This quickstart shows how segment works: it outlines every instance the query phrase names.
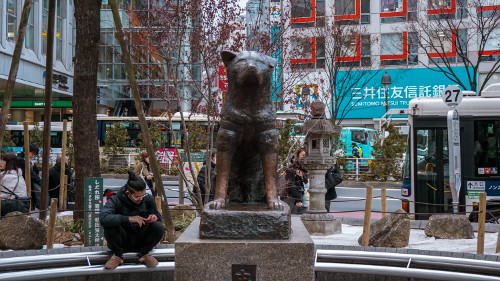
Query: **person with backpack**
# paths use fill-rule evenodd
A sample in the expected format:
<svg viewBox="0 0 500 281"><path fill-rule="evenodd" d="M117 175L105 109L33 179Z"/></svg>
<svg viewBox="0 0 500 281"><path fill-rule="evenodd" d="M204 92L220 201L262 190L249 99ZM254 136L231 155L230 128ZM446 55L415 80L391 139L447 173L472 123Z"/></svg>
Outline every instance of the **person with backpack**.
<svg viewBox="0 0 500 281"><path fill-rule="evenodd" d="M332 167L328 169L325 175L325 186L327 190L326 194L325 195L325 207L328 213L329 211L330 213L330 205L331 201L337 198L337 194L335 188L335 187L343 181L340 173L336 167L332 165Z"/></svg>
<svg viewBox="0 0 500 281"><path fill-rule="evenodd" d="M351 146L352 148L352 154L354 158L362 158L363 156L362 150L361 148L357 146L357 144L353 142Z"/></svg>
<svg viewBox="0 0 500 281"><path fill-rule="evenodd" d="M39 175L39 171L35 164L31 163L30 168L30 178L26 180L25 173L25 152L23 147L23 152L17 154L17 159L19 167L22 171L25 182L30 181L31 185L31 191L32 199L31 197L32 205L32 210L36 208L40 209L41 193L41 189L42 181ZM32 159L39 154L39 149L38 145L34 143L29 143L29 155L30 159Z"/></svg>
<svg viewBox="0 0 500 281"><path fill-rule="evenodd" d="M165 231L162 221L162 217L158 210L153 196L146 193L146 184L144 180L140 178L132 171L128 171L129 177L127 182L115 195L111 194L99 216L100 223L103 229L108 248L112 251L112 256L105 265L105 269L114 269L123 263L122 256L124 252L139 252L139 262L144 264L148 267L156 267L158 262L149 252L160 242L164 235Z"/></svg>
<svg viewBox="0 0 500 281"><path fill-rule="evenodd" d="M289 205L292 213L301 213L305 212L307 208L303 207L303 199L305 190L303 185L308 183L308 176L307 171L299 162L302 158L306 156L306 152L304 148L298 148L293 156L291 165L286 169L285 179L287 184L288 196L284 201Z"/></svg>

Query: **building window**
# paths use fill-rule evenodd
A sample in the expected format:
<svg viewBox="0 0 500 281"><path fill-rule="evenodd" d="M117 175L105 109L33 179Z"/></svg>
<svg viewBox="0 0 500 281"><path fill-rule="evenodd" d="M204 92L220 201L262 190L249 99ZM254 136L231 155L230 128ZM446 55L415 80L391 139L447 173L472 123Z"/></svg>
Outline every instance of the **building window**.
<svg viewBox="0 0 500 281"><path fill-rule="evenodd" d="M380 15L381 19L381 23L389 23L404 22L408 20L412 20L416 18L417 8L417 0L381 0L381 11Z"/></svg>
<svg viewBox="0 0 500 281"><path fill-rule="evenodd" d="M488 35L489 35L484 45L484 51L479 54L483 56L482 60L485 61L495 61L500 59L500 28L496 28L492 30L490 30ZM486 30L482 32L488 32Z"/></svg>
<svg viewBox="0 0 500 281"><path fill-rule="evenodd" d="M291 39L291 47L292 53L290 54L294 59L290 60L292 69L305 69L324 68L325 60L325 43L323 37L310 37L312 38L296 39Z"/></svg>
<svg viewBox="0 0 500 281"><path fill-rule="evenodd" d="M418 46L419 48L418 42L419 34L416 32L412 32L408 33L408 65L417 65L418 63Z"/></svg>
<svg viewBox="0 0 500 281"><path fill-rule="evenodd" d="M350 20L359 19L360 17L360 0L335 0L335 20Z"/></svg>
<svg viewBox="0 0 500 281"><path fill-rule="evenodd" d="M26 48L34 50L34 13L33 4L32 7L30 10L30 11L27 23L25 39L25 44Z"/></svg>
<svg viewBox="0 0 500 281"><path fill-rule="evenodd" d="M48 9L49 1L47 0L43 0L42 13L42 54L46 54L47 52L47 41L48 23Z"/></svg>
<svg viewBox="0 0 500 281"><path fill-rule="evenodd" d="M292 0L291 3L292 6L291 11L291 20L290 20L292 28L304 28L318 26L316 27L321 27L325 25L325 0Z"/></svg>
<svg viewBox="0 0 500 281"><path fill-rule="evenodd" d="M7 38L10 40L15 41L15 40L17 33L17 9L18 11L17 4L17 0L8 0L7 11Z"/></svg>
<svg viewBox="0 0 500 281"><path fill-rule="evenodd" d="M482 2L478 2L476 9L478 13L478 16L487 17L492 17L490 16L496 17L500 8L500 1L498 0L490 0L492 1L487 1L483 3ZM465 0L460 0L463 1L467 1Z"/></svg>
<svg viewBox="0 0 500 281"><path fill-rule="evenodd" d="M340 47L340 51L339 55L335 58L335 61L341 62L352 61L359 61L361 56L360 35L358 34L359 35L347 36L343 41Z"/></svg>
<svg viewBox="0 0 500 281"><path fill-rule="evenodd" d="M456 8L456 0L429 0L428 5L428 10L427 12L429 16L429 20L451 19L455 18Z"/></svg>
<svg viewBox="0 0 500 281"><path fill-rule="evenodd" d="M55 33L56 41L56 60L62 61L63 37L63 19L64 11L63 7L62 0L57 0L56 5L56 35Z"/></svg>
<svg viewBox="0 0 500 281"><path fill-rule="evenodd" d="M371 39L370 35L361 35L361 65L364 66L371 66Z"/></svg>
<svg viewBox="0 0 500 281"><path fill-rule="evenodd" d="M450 30L448 31L435 31L429 33L429 40L428 55L432 62L437 63L442 63L446 60L448 62L455 62L456 52L456 34L457 34L455 30Z"/></svg>
<svg viewBox="0 0 500 281"><path fill-rule="evenodd" d="M370 24L370 0L361 0L361 24Z"/></svg>
<svg viewBox="0 0 500 281"><path fill-rule="evenodd" d="M407 39L407 31L402 33L397 33L381 34L381 53L380 57L382 65L403 65L407 63L408 50Z"/></svg>

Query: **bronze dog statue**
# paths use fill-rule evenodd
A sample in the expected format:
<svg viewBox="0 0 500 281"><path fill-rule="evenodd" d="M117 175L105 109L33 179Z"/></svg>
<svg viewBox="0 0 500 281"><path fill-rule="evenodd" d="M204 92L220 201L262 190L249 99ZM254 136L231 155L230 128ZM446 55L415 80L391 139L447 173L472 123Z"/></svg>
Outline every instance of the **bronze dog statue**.
<svg viewBox="0 0 500 281"><path fill-rule="evenodd" d="M260 53L251 51L245 51L237 53L229 51L221 51L221 57L227 69L228 85L226 99L222 107L220 126L216 142L217 151L216 182L214 201L210 202L209 207L215 209L225 207L227 202L266 202L268 207L273 210L284 210L283 202L279 200L276 188L277 148L278 138L276 127L276 116L270 91L272 71L276 64L276 60Z"/></svg>

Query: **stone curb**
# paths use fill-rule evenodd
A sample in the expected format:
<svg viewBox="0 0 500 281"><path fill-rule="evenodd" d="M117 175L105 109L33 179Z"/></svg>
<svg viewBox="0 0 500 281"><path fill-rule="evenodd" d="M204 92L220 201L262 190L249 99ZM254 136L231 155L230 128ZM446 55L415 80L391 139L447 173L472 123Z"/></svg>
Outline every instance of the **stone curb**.
<svg viewBox="0 0 500 281"><path fill-rule="evenodd" d="M500 255L491 255L477 254L457 252L435 251L414 249L398 248L375 247L367 246L369 247L356 246L330 245L320 244L322 245L316 245L316 249L329 250L343 250L360 251L383 252L403 254L409 254L424 255L437 256L459 258L481 260L486 260L491 261L500 262Z"/></svg>
<svg viewBox="0 0 500 281"><path fill-rule="evenodd" d="M339 217L335 217L338 219L344 224L346 224L354 226L363 226L363 218L359 218ZM410 221L411 225L411 229L419 229L424 230L427 223L427 220L412 220ZM487 223L485 225L485 232L495 233L499 231L499 224ZM471 223L474 231L477 232L478 227L477 225L479 224L472 222L474 223ZM371 224L379 220L377 219L371 219Z"/></svg>
<svg viewBox="0 0 500 281"><path fill-rule="evenodd" d="M333 250L348 250L361 251L384 252L409 254L441 256L461 258L494 261L500 262L500 255L490 255L467 253L458 252L436 251L412 249L398 248L375 247L351 246L335 245L315 244L316 249ZM110 250L105 246L92 246L90 247L71 247L51 249L8 251L0 251L0 259L7 258L27 256L48 255L54 255L74 253L95 252L105 252ZM160 244L155 247L155 249L175 248L175 244Z"/></svg>

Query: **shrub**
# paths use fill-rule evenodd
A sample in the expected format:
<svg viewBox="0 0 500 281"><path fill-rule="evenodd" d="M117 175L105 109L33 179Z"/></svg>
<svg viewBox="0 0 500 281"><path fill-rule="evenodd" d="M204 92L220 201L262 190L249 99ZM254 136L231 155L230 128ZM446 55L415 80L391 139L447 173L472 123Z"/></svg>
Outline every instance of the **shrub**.
<svg viewBox="0 0 500 281"><path fill-rule="evenodd" d="M398 181L401 177L401 161L397 161L402 158L406 145L406 138L395 128L393 124L385 125L383 127L389 134L385 139L377 141L373 146L373 150L372 154L374 159L369 165L371 176L374 180L387 181L391 176Z"/></svg>

